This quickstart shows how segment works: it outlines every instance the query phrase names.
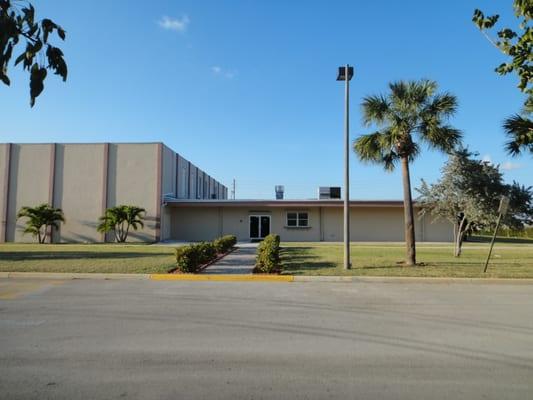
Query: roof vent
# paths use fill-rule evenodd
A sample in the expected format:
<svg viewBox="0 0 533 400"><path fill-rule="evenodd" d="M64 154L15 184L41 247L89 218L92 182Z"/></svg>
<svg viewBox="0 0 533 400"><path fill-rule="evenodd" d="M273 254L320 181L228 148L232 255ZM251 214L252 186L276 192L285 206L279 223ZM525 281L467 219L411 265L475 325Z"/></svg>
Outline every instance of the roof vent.
<svg viewBox="0 0 533 400"><path fill-rule="evenodd" d="M284 186L282 185L276 185L275 188L276 200L283 200L284 198Z"/></svg>

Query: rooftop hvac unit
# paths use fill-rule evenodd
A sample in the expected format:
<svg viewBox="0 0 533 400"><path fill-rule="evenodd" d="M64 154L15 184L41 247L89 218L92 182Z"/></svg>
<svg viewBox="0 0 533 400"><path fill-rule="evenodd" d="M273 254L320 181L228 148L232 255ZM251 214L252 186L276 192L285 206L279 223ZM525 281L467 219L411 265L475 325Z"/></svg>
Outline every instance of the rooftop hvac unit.
<svg viewBox="0 0 533 400"><path fill-rule="evenodd" d="M276 185L275 188L276 200L283 200L284 198L284 186L282 185Z"/></svg>
<svg viewBox="0 0 533 400"><path fill-rule="evenodd" d="M319 187L319 199L340 199L341 197L341 188L339 187Z"/></svg>

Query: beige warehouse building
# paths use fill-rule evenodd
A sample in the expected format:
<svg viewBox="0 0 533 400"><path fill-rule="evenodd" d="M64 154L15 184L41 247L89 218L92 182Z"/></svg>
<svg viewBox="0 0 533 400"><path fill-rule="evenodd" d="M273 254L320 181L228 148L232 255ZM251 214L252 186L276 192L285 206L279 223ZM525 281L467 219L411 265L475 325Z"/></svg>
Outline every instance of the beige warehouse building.
<svg viewBox="0 0 533 400"><path fill-rule="evenodd" d="M258 240L270 233L278 233L283 241L342 241L342 201L335 200L228 200L228 191L225 186L162 143L128 143L58 144L0 144L0 186L3 190L0 199L0 242L29 242L34 240L31 236L23 235L24 221L15 219L20 207L47 203L63 209L66 219L59 229L52 232L51 239L54 243L69 242L102 242L113 239L96 232L98 219L108 207L124 204L140 206L147 210L144 229L132 232L127 240L151 242L169 240L192 241L210 240L225 234L235 234L240 241ZM404 241L403 206L402 201L351 201L351 240L356 241ZM453 236L451 224L426 217L417 219L415 228L418 241L451 241Z"/></svg>
<svg viewBox="0 0 533 400"><path fill-rule="evenodd" d="M131 240L154 242L170 238L170 216L162 208L164 195L179 199L227 199L227 188L196 166L161 143L119 143L73 144L49 143L45 144L0 144L0 186L3 190L0 200L0 242L21 242L34 240L31 236L23 235L23 221L16 218L18 210L24 206L35 206L44 202L63 209L67 221L57 230L52 233L52 242L102 242L107 239L96 231L97 221L107 208L122 204L135 205L146 209L145 228L131 233Z"/></svg>
<svg viewBox="0 0 533 400"><path fill-rule="evenodd" d="M171 216L171 237L177 240L209 240L225 234L235 234L240 241L259 239L272 232L279 234L282 241L320 241L339 242L343 240L343 202L339 200L218 200L194 201L177 199L167 201L166 206ZM374 241L395 242L404 240L403 201L350 201L350 225L352 241ZM415 230L417 241L444 242L453 240L453 233L451 224L424 216L416 220ZM419 210L415 204L415 213Z"/></svg>

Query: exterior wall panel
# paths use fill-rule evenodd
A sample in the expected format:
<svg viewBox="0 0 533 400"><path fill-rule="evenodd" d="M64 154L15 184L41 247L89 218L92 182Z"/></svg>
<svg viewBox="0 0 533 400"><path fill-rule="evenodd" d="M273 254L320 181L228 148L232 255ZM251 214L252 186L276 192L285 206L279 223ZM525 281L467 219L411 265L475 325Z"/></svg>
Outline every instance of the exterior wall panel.
<svg viewBox="0 0 533 400"><path fill-rule="evenodd" d="M108 207L124 204L130 204L145 208L147 210L144 229L131 232L127 241L154 241L157 237L158 223L157 218L159 198L158 191L158 179L162 179L157 174L161 172L158 167L160 145L156 144L109 144L109 159L108 192L107 201Z"/></svg>
<svg viewBox="0 0 533 400"><path fill-rule="evenodd" d="M176 153L170 149L166 146L163 146L162 178L162 195L169 194L174 195L176 192L176 171L177 167L176 162Z"/></svg>
<svg viewBox="0 0 533 400"><path fill-rule="evenodd" d="M31 235L23 235L24 224L24 220L17 221L16 215L20 208L24 206L35 206L44 203L49 203L50 191L50 165L52 161L52 153L50 144L12 144L9 171L9 192L7 208L6 229L6 241L29 242L35 241Z"/></svg>
<svg viewBox="0 0 533 400"><path fill-rule="evenodd" d="M7 213L9 186L9 174L10 164L11 144L0 144L0 188L4 188L4 190L0 192L0 243L6 242L6 236L5 238L7 223Z"/></svg>
<svg viewBox="0 0 533 400"><path fill-rule="evenodd" d="M177 190L177 181L176 177L177 171L177 157L176 153L163 144L162 149L162 160L161 183L161 197L166 196L175 197ZM170 216L166 209L160 207L160 240L165 240L169 238L171 225Z"/></svg>
<svg viewBox="0 0 533 400"><path fill-rule="evenodd" d="M197 173L198 169L196 166L192 165L191 166L189 173L189 198L192 199L196 199L197 197Z"/></svg>
<svg viewBox="0 0 533 400"><path fill-rule="evenodd" d="M176 209L172 210L172 230L171 235L172 239L176 240L197 241L212 240L220 235L219 210L215 208L199 209L182 209L176 212Z"/></svg>
<svg viewBox="0 0 533 400"><path fill-rule="evenodd" d="M177 197L180 199L186 199L188 196L189 174L189 162L182 157L178 155L178 190Z"/></svg>
<svg viewBox="0 0 533 400"><path fill-rule="evenodd" d="M101 234L96 231L98 219L102 214L102 199L104 188L104 172L105 144L58 144L56 149L53 205L62 209L65 215L66 222L60 225L60 230L54 232L54 242L96 242L101 240Z"/></svg>

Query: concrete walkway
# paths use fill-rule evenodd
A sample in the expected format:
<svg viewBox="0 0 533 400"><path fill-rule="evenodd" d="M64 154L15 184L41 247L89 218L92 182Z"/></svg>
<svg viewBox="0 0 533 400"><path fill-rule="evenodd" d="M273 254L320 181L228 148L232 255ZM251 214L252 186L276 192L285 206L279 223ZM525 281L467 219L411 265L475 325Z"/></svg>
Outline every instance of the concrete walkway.
<svg viewBox="0 0 533 400"><path fill-rule="evenodd" d="M255 263L257 243L243 243L237 245L237 249L220 260L206 268L202 273L205 274L252 274Z"/></svg>

